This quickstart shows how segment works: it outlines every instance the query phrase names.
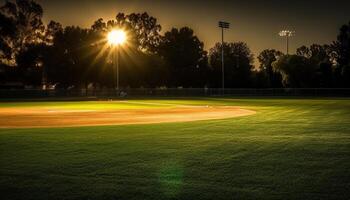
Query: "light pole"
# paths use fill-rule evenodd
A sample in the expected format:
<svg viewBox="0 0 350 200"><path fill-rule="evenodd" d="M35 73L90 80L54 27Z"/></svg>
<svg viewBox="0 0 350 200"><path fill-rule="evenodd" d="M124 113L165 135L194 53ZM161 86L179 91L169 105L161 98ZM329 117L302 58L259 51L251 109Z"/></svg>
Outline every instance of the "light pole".
<svg viewBox="0 0 350 200"><path fill-rule="evenodd" d="M221 44L222 52L222 59L221 57L222 61L222 88L224 91L225 87L225 73L224 56L224 29L229 29L230 25L230 23L222 21L218 21L220 22L218 24L222 31L222 46Z"/></svg>
<svg viewBox="0 0 350 200"><path fill-rule="evenodd" d="M107 38L110 45L112 49L113 59L113 66L114 74L113 72L114 82L114 89L120 90L119 89L119 49L122 44L127 40L126 33L122 30L117 30L117 29L110 32L109 31ZM115 69L117 72L117 80L115 77Z"/></svg>
<svg viewBox="0 0 350 200"><path fill-rule="evenodd" d="M285 30L283 30L279 32L279 36L287 38L286 39L286 52L288 56L289 54L289 38L295 35L295 31Z"/></svg>

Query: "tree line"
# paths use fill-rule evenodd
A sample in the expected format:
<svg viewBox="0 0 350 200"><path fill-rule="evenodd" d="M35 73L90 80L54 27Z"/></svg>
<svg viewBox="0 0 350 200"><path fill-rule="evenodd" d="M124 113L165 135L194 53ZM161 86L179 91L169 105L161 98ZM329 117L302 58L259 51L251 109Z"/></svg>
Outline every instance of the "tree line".
<svg viewBox="0 0 350 200"><path fill-rule="evenodd" d="M45 25L42 20L43 10L41 6L33 0L7 0L0 8L0 85L9 82L18 82L35 87L39 87L43 84L54 85L58 88L85 88L89 87L106 88L113 88L113 57L106 36L112 29L118 28L125 30L128 36L128 42L120 48L120 87L142 88L153 87L184 88L220 88L222 79L221 66L221 51L223 47L225 62L225 84L227 88L279 88L284 87L307 88L343 88L350 87L350 23L342 26L336 39L332 44L324 45L313 44L309 47L301 46L294 55L286 55L277 50L271 49L264 50L258 55L259 67L254 67L254 56L245 42L236 42L218 43L207 52L204 48L204 44L190 27L174 28L161 34L162 29L156 18L146 13L118 13L114 19L106 21L101 18L93 22L90 28L82 28L78 26L71 26L63 27L60 23L52 21Z"/></svg>

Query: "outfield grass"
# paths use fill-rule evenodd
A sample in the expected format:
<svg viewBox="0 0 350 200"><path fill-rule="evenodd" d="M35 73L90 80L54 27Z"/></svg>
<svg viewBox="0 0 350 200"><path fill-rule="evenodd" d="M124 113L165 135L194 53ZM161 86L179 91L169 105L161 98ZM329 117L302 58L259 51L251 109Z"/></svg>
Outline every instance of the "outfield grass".
<svg viewBox="0 0 350 200"><path fill-rule="evenodd" d="M29 129L0 129L0 185L1 199L162 199L325 199L350 199L350 99L198 99L152 100L131 100L127 103L109 102L53 102L21 103L0 103L0 107L23 106L41 106L84 109L112 108L152 108L156 106L189 105L225 105L240 106L257 111L256 115L230 119L181 123L71 128Z"/></svg>

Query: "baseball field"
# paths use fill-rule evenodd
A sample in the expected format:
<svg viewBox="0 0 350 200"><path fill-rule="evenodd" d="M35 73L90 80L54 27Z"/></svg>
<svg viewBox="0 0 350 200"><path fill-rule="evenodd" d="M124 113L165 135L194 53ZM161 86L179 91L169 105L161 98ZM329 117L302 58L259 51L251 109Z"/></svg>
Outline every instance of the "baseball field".
<svg viewBox="0 0 350 200"><path fill-rule="evenodd" d="M0 187L1 199L148 199L318 199L350 199L350 99L332 98L305 99L299 98L197 98L154 99L132 99L107 101L54 101L4 102L0 103Z"/></svg>

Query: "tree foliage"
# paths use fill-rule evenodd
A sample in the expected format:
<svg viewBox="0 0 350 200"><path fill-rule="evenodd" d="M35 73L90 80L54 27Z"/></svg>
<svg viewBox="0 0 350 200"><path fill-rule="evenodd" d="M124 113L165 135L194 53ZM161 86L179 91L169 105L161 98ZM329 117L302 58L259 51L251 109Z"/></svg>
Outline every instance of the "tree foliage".
<svg viewBox="0 0 350 200"><path fill-rule="evenodd" d="M39 4L32 0L19 0L11 1L7 0L4 5L0 9L0 61L7 64L15 65L15 58L18 53L29 45L40 43L44 40L44 35L45 27L42 22L43 10Z"/></svg>
<svg viewBox="0 0 350 200"><path fill-rule="evenodd" d="M315 69L314 65L312 65L308 59L302 56L294 55L285 55L280 58L277 62L273 63L273 67L274 71L280 73L282 76L282 82L284 87L299 88L303 88L314 87L315 81L315 73L316 69Z"/></svg>
<svg viewBox="0 0 350 200"><path fill-rule="evenodd" d="M104 37L106 33L112 29L116 28L125 30L128 34L129 38L129 42L134 46L135 46L140 50L146 52L153 53L157 51L157 48L160 42L161 36L160 34L161 28L160 24L158 24L157 19L149 15L145 12L146 13L133 13L126 15L123 13L117 13L115 20L110 20L106 22L101 18L95 21L91 28L94 31L100 33L100 37Z"/></svg>
<svg viewBox="0 0 350 200"><path fill-rule="evenodd" d="M243 42L239 42L235 43L224 43L223 47L224 51L225 75L225 81L226 87L231 87L235 88L240 87L251 87L252 82L251 80L252 76L253 64L253 55L247 44ZM218 43L210 50L210 54L209 56L210 60L210 64L213 70L216 77L214 81L215 83L215 87L221 87L221 78L222 64L221 60L222 56L222 43Z"/></svg>
<svg viewBox="0 0 350 200"><path fill-rule="evenodd" d="M280 74L275 72L273 69L272 64L278 60L283 54L282 52L272 49L266 49L261 52L258 57L258 61L260 62L259 70L261 74L262 72L265 78L266 76L267 87L269 87L276 88L281 87L281 78Z"/></svg>
<svg viewBox="0 0 350 200"><path fill-rule="evenodd" d="M206 69L206 64L207 60L203 42L200 41L196 35L195 37L193 30L187 27L184 27L179 29L173 28L172 30L165 33L159 48L159 54L165 60L168 71L167 77L168 81L168 85L174 87L197 87L202 83L201 87L203 87L203 80L205 77L201 76Z"/></svg>
<svg viewBox="0 0 350 200"><path fill-rule="evenodd" d="M332 46L334 50L335 58L336 64L337 62L336 68L335 75L338 81L337 80L337 85L340 86L350 87L350 22L347 24L342 26L340 29L339 35L337 36L337 40L334 42Z"/></svg>
<svg viewBox="0 0 350 200"><path fill-rule="evenodd" d="M306 58L309 63L316 69L315 74L316 80L314 80L315 82L315 87L332 87L333 85L333 79L332 72L333 74L332 63L332 51L330 46L328 45L322 45L314 44L309 47L303 46L297 49L297 55Z"/></svg>

